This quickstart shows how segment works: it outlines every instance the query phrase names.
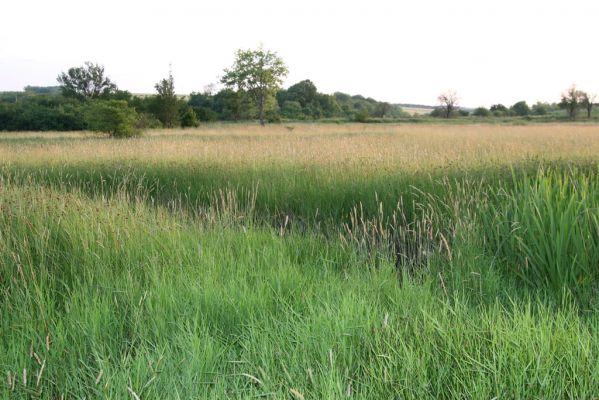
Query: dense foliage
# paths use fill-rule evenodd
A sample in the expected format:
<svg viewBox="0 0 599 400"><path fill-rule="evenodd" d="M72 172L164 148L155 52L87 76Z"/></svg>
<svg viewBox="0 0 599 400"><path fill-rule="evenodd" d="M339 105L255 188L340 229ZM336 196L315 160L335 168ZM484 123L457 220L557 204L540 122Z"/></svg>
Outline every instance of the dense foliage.
<svg viewBox="0 0 599 400"><path fill-rule="evenodd" d="M90 130L108 133L111 137L131 137L139 135L139 130L135 128L137 116L134 108L129 107L125 101L119 100L111 100L109 101L98 101L89 103L86 110L86 119L87 125Z"/></svg>

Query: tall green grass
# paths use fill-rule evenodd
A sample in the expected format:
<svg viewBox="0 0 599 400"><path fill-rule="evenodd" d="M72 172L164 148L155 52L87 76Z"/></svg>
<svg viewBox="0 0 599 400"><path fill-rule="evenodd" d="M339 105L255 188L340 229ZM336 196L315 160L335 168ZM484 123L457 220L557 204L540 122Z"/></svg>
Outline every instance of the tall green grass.
<svg viewBox="0 0 599 400"><path fill-rule="evenodd" d="M457 137L474 141L467 148L480 152L476 170L451 161L458 153L434 153L448 162L426 162L407 168L393 157L414 155L398 152L367 165L342 160L357 148L349 146L336 162L327 163L327 151L314 160L308 155L287 163L283 158L226 163L212 157L161 160L127 151L109 161L112 143L90 142L64 159L59 150L46 164L17 157L0 167L0 376L0 398L108 398L113 399L268 398L314 399L345 398L459 399L468 398L595 398L599 396L599 315L596 310L599 263L599 181L596 161L547 161L508 156L497 164L482 161L493 152L470 136ZM56 144L59 138L11 145L9 150ZM105 161L85 159L102 144ZM156 139L160 147L182 138L168 134ZM380 151L379 132L370 132L368 143ZM236 147L252 142L252 135L243 132ZM585 135L574 149L593 144L593 137ZM201 140L225 140L228 133L216 133ZM507 148L526 138L508 139ZM357 135L342 129L333 135ZM26 154L45 155L44 148ZM157 145L149 137L144 146ZM278 142L268 141L261 150Z"/></svg>
<svg viewBox="0 0 599 400"><path fill-rule="evenodd" d="M508 270L531 287L546 290L559 298L571 295L583 302L588 307L596 306L599 272L599 177L596 171L586 174L572 168L564 171L540 170L536 175L514 177L514 185L510 188L501 187L494 192L491 206L481 216L486 234L493 251L502 258Z"/></svg>
<svg viewBox="0 0 599 400"><path fill-rule="evenodd" d="M231 224L232 217L196 218L151 204L144 196L132 197L126 192L92 199L80 191L65 192L36 185L3 184L0 194L0 263L0 369L6 378L0 386L2 398L262 398L593 398L599 386L599 349L596 313L580 317L574 305L556 308L531 300L473 302L470 294L450 285L452 270L466 272L473 262L483 270L484 253L454 240L451 259L432 266L419 280L398 280L393 262L374 264L357 248L350 247L340 238L324 236L316 232L282 234L279 229L255 223Z"/></svg>

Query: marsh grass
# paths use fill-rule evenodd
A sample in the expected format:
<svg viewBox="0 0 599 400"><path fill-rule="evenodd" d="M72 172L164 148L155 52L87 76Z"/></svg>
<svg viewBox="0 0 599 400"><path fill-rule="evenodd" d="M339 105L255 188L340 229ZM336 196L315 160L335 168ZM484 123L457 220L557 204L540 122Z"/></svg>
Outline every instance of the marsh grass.
<svg viewBox="0 0 599 400"><path fill-rule="evenodd" d="M512 188L508 189L502 187L494 193L495 200L488 212L480 213L484 222L486 235L494 248L506 261L511 271L530 286L547 290L559 296L570 295L583 299L587 305L594 306L597 298L597 287L599 267L599 181L596 171L585 174L574 168L565 171L539 170L536 175L514 178L515 182Z"/></svg>
<svg viewBox="0 0 599 400"><path fill-rule="evenodd" d="M181 132L157 132L134 141L109 141L74 132L64 142L57 133L23 142L17 134L0 134L0 310L0 398L300 398L593 398L599 395L599 352L596 305L598 227L597 145L594 126L461 127L384 127L299 125L293 129L220 126Z"/></svg>

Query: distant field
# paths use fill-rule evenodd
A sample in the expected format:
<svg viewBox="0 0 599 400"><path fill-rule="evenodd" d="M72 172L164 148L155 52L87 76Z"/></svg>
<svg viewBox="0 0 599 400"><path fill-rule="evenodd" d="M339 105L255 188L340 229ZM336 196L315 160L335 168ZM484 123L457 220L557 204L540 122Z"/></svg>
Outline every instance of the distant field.
<svg viewBox="0 0 599 400"><path fill-rule="evenodd" d="M474 125L304 124L271 125L217 124L194 129L149 131L140 139L117 140L87 132L0 132L0 352L0 398L132 398L136 399L247 398L331 399L598 398L599 390L599 124Z"/></svg>
<svg viewBox="0 0 599 400"><path fill-rule="evenodd" d="M414 114L423 115L429 114L434 110L430 108L412 107L402 107L402 110L411 114Z"/></svg>
<svg viewBox="0 0 599 400"><path fill-rule="evenodd" d="M152 130L140 139L113 141L95 133L77 132L32 132L0 133L0 155L4 163L19 162L112 161L165 161L209 163L228 166L280 162L286 165L325 165L342 167L355 166L362 172L369 172L372 168L365 168L364 162L375 169L390 166L411 170L433 167L455 166L461 168L468 166L505 165L534 158L551 159L596 157L599 152L598 132L599 125L583 124L546 124L515 126L491 125L436 125L302 124L271 125L263 128L255 125L218 124L196 129L174 130Z"/></svg>

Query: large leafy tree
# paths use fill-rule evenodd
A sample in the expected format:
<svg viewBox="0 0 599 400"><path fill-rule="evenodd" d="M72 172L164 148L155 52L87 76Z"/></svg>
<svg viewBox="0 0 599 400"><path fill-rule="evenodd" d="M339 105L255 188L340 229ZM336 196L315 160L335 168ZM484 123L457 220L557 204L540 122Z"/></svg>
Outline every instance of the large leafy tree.
<svg viewBox="0 0 599 400"><path fill-rule="evenodd" d="M526 102L524 101L520 101L512 105L511 109L515 115L519 116L528 116L530 113L530 108Z"/></svg>
<svg viewBox="0 0 599 400"><path fill-rule="evenodd" d="M56 78L60 84L63 95L67 97L74 97L83 100L93 99L103 97L107 97L117 91L117 86L105 74L104 66L87 61L83 66L70 68L67 72L63 72Z"/></svg>
<svg viewBox="0 0 599 400"><path fill-rule="evenodd" d="M178 113L179 109L178 104L178 100L175 92L174 83L174 79L171 72L169 73L169 77L161 80L154 85L158 95L155 98L153 106L153 112L162 123L166 127L170 128L176 126L178 123Z"/></svg>
<svg viewBox="0 0 599 400"><path fill-rule="evenodd" d="M282 59L274 52L259 48L256 50L238 50L236 54L233 66L229 69L225 69L221 82L227 87L246 95L250 96L257 106L260 123L264 125L266 106L274 102L269 101L280 87L284 77L288 74L288 70Z"/></svg>

